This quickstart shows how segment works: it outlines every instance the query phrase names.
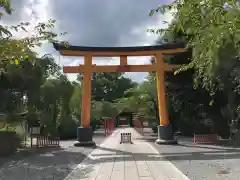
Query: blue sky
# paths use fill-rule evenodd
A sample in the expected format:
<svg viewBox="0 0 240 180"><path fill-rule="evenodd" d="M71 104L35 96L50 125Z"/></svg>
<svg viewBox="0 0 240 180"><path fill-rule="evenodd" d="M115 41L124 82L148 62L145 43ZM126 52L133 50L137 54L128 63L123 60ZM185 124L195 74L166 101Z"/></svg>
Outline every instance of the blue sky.
<svg viewBox="0 0 240 180"><path fill-rule="evenodd" d="M33 25L41 21L45 21L51 18L57 20L56 29L57 32L65 32L69 33L63 38L74 45L87 46L131 46L152 45L157 38L157 35L147 33L145 29L152 28L160 28L168 26L161 21L171 21L172 18L170 14L162 15L158 15L153 17L149 17L148 14L151 9L168 2L167 0L163 1L155 0L123 0L119 1L115 0L103 0L99 1L93 0L12 0L14 11L13 15L3 19L4 24L13 24L24 21L30 21ZM45 44L44 46L37 50L41 56L42 55L50 53L56 58L56 62L62 66L65 65L77 65L83 63L82 58L80 57L62 57L49 45ZM94 63L104 65L119 64L119 58L94 58ZM150 57L131 57L128 62L131 64L148 64ZM147 73L126 73L126 75L135 81L139 82L143 81ZM75 79L76 75L67 75L71 80ZM24 32L20 32L16 36L21 37Z"/></svg>

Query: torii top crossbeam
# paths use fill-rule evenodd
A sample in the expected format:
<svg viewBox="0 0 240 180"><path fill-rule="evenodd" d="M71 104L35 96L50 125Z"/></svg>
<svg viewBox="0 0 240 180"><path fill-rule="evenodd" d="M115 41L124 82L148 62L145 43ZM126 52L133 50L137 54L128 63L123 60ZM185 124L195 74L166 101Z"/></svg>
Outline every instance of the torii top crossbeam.
<svg viewBox="0 0 240 180"><path fill-rule="evenodd" d="M183 44L167 44L152 46L146 46L124 47L98 47L76 46L67 46L63 44L56 44L55 42L54 47L55 49L60 52L61 55L66 56L82 56L87 57L85 56L98 57L120 57L120 66L116 65L103 66L99 66L91 65L91 72L150 72L157 71L157 68L163 68L164 71L172 71L178 68L179 65L164 64L160 67L152 64L146 65L127 65L127 56L154 56L157 54L169 55L179 53L181 53L185 51ZM87 64L85 63L84 65L74 66L64 66L63 69L64 73L76 73L83 72Z"/></svg>
<svg viewBox="0 0 240 180"><path fill-rule="evenodd" d="M158 53L165 54L173 54L180 53L185 51L184 46L184 45L180 43L176 44L168 44L170 43L160 45L150 46L141 46L121 47L97 47L77 46L70 46L62 44L54 43L54 48L58 51L59 51L61 55L66 56L84 56L88 54L93 56L100 57L107 57L132 56L152 56Z"/></svg>

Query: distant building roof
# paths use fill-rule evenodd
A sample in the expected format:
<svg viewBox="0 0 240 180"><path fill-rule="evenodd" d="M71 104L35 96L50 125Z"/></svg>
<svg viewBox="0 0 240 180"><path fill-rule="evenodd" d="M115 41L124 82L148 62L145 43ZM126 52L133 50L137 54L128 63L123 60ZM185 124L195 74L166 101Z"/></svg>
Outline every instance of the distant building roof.
<svg viewBox="0 0 240 180"><path fill-rule="evenodd" d="M116 117L121 116L131 115L135 112L129 111L123 111L119 112L116 116Z"/></svg>

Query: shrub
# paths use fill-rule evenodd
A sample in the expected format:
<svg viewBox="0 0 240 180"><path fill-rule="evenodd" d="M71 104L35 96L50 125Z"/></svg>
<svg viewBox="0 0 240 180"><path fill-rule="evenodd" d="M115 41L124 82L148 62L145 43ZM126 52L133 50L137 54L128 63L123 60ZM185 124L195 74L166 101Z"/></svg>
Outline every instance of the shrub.
<svg viewBox="0 0 240 180"><path fill-rule="evenodd" d="M194 132L194 123L191 121L185 120L181 120L179 124L179 129L182 135L187 136L193 136Z"/></svg>
<svg viewBox="0 0 240 180"><path fill-rule="evenodd" d="M58 127L58 133L60 138L63 139L72 139L77 137L77 131L78 125L71 117L67 118L67 117L63 119L61 119L60 124Z"/></svg>
<svg viewBox="0 0 240 180"><path fill-rule="evenodd" d="M157 125L153 126L152 127L152 131L155 133L157 133Z"/></svg>
<svg viewBox="0 0 240 180"><path fill-rule="evenodd" d="M101 122L101 121L94 118L91 118L90 125L93 131L94 131L99 128L100 128Z"/></svg>

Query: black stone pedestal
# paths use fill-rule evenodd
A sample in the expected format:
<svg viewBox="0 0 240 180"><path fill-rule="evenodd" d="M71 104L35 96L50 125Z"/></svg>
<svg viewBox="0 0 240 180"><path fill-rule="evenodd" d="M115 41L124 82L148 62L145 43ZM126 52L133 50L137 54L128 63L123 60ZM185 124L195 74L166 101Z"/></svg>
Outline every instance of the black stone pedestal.
<svg viewBox="0 0 240 180"><path fill-rule="evenodd" d="M73 145L76 146L94 146L96 145L94 141L92 139L93 134L92 132L92 128L80 127L78 127L77 132L77 142Z"/></svg>
<svg viewBox="0 0 240 180"><path fill-rule="evenodd" d="M172 131L171 125L161 126L162 125L158 126L158 139L156 141L157 144L177 144L177 140L175 139L174 139Z"/></svg>

